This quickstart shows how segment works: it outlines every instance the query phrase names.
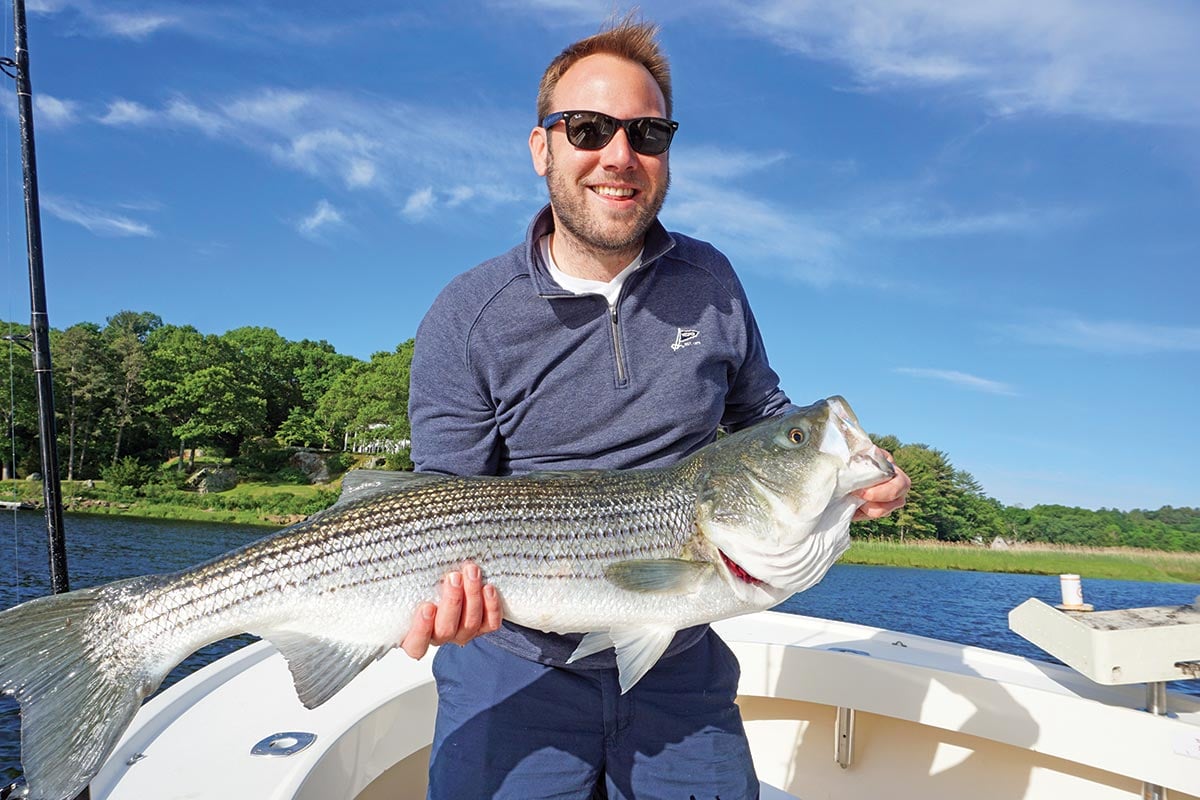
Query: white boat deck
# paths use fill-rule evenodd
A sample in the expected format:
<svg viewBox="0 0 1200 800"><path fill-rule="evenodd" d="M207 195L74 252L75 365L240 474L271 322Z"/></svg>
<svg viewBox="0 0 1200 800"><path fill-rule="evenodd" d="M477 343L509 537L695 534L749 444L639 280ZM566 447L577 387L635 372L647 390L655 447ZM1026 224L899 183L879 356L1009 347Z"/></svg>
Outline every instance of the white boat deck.
<svg viewBox="0 0 1200 800"><path fill-rule="evenodd" d="M1100 687L1065 668L995 652L851 624L766 612L715 625L737 653L742 665L741 704L759 775L766 783L802 798L992 798L1010 800L1139 798L1143 780L1171 788L1170 800L1200 796L1200 702L1172 694L1173 717L1155 717L1140 710L1144 694L1137 688ZM93 800L230 800L399 800L422 797L436 697L427 659L415 663L398 651L376 663L325 705L309 712L296 700L285 664L269 645L259 642L211 665L149 701L91 787ZM251 756L251 746L274 733L313 732L317 738L308 749L287 757ZM856 709L852 754L845 768L834 762L837 708Z"/></svg>

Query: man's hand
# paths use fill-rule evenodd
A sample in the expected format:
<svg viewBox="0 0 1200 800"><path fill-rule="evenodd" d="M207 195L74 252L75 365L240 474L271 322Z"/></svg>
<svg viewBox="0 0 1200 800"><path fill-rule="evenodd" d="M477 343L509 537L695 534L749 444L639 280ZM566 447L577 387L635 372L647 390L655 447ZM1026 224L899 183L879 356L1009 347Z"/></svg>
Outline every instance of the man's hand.
<svg viewBox="0 0 1200 800"><path fill-rule="evenodd" d="M465 561L462 570L448 573L442 580L440 598L437 604L428 602L420 604L415 612L411 626L400 646L411 658L418 659L424 656L430 645L440 645L452 642L462 646L476 636L498 630L503 619L498 591L489 584L484 585L479 566Z"/></svg>
<svg viewBox="0 0 1200 800"><path fill-rule="evenodd" d="M853 520L877 519L885 516L904 505L912 481L899 467L895 467L895 474L891 479L859 491L855 494L867 501L854 513ZM891 454L881 450L890 462L895 463Z"/></svg>

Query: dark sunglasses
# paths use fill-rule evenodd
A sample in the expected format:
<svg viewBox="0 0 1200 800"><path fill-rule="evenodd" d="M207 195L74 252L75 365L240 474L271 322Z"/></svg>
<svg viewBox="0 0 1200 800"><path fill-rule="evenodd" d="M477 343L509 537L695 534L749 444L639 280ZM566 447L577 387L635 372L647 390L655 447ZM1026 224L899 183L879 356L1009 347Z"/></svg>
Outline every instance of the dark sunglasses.
<svg viewBox="0 0 1200 800"><path fill-rule="evenodd" d="M624 129L631 148L636 152L645 155L659 155L667 151L679 123L665 118L649 117L621 120L599 112L578 110L556 112L546 117L541 124L543 128L550 129L560 121L564 122L566 135L573 147L584 150L600 150L609 143L619 128Z"/></svg>

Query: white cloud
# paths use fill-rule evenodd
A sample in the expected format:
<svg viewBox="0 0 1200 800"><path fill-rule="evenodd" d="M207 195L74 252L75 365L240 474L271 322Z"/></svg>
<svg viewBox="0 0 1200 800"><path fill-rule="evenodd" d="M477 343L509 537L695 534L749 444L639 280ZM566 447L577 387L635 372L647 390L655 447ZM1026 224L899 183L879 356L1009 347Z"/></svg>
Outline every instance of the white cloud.
<svg viewBox="0 0 1200 800"><path fill-rule="evenodd" d="M208 137L264 154L286 168L299 171L337 189L380 192L411 217L431 216L437 210L464 209L476 210L514 204L533 207L541 197L530 189L528 156L523 144L528 132L524 116L474 107L471 112L479 127L497 132L482 139L462 126L460 109L419 106L342 92L301 91L267 88L243 92L230 98L205 100L181 94L156 107L128 98L115 99L97 120L106 125L198 131ZM431 187L422 204L412 200L413 187Z"/></svg>
<svg viewBox="0 0 1200 800"><path fill-rule="evenodd" d="M251 95L237 98L224 107L225 114L231 118L246 122L253 122L265 119L278 121L293 120L307 108L311 107L311 97L300 91L267 89Z"/></svg>
<svg viewBox="0 0 1200 800"><path fill-rule="evenodd" d="M896 373L942 381L975 391L993 394L1015 396L1017 393L1012 387L1005 383L954 370L901 367L892 369Z"/></svg>
<svg viewBox="0 0 1200 800"><path fill-rule="evenodd" d="M173 17L159 14L109 12L94 15L93 19L103 31L120 37L134 39L144 39L160 29L179 25L181 21Z"/></svg>
<svg viewBox="0 0 1200 800"><path fill-rule="evenodd" d="M459 186L451 190L446 201L447 207L454 208L470 201L478 195L477 189L469 186Z"/></svg>
<svg viewBox="0 0 1200 800"><path fill-rule="evenodd" d="M995 210L978 213L962 213L951 210L930 210L919 201L911 201L904 204L886 204L862 210L854 216L862 220L861 227L865 233L904 238L935 238L995 234L1038 234L1076 222L1086 215L1078 209L1056 208Z"/></svg>
<svg viewBox="0 0 1200 800"><path fill-rule="evenodd" d="M715 242L739 267L818 285L854 280L849 271L840 261L843 244L842 237L831 220L799 212L735 188L736 178L760 170L783 159L779 153L758 153L705 147L697 149L680 148L672 151L672 190L661 216L669 227L704 240Z"/></svg>
<svg viewBox="0 0 1200 800"><path fill-rule="evenodd" d="M780 151L762 153L745 151L735 151L707 145L680 147L676 145L671 149L671 164L673 173L710 179L737 178L765 170L782 162L789 158L788 154Z"/></svg>
<svg viewBox="0 0 1200 800"><path fill-rule="evenodd" d="M165 31L196 39L218 41L224 45L259 46L264 42L282 42L308 45L344 42L360 31L411 28L423 20L425 12L401 7L361 12L343 10L331 17L296 10L291 4L238 3L229 1L157 0L150 4L144 0L31 0L27 5L29 12L62 17L53 24L74 34L143 40Z"/></svg>
<svg viewBox="0 0 1200 800"><path fill-rule="evenodd" d="M315 238L327 229L340 227L345 224L344 218L340 211L335 208L327 199L320 199L312 212L298 223L297 230L303 235L310 238Z"/></svg>
<svg viewBox="0 0 1200 800"><path fill-rule="evenodd" d="M199 130L210 136L217 136L224 132L228 124L226 118L221 114L201 108L185 98L177 97L169 101L164 111L165 119L179 126L194 128Z"/></svg>
<svg viewBox="0 0 1200 800"><path fill-rule="evenodd" d="M42 208L55 217L81 226L96 235L123 237L135 236L140 237L151 237L156 235L149 225L124 216L68 199L51 196L44 196L41 201Z"/></svg>
<svg viewBox="0 0 1200 800"><path fill-rule="evenodd" d="M1200 125L1200 8L1192 4L1163 2L1126 3L1119 0L1046 0L1033 4L1020 0L906 0L763 0L757 3L726 0L719 4L732 23L784 48L809 57L846 64L864 88L945 87L981 98L998 114L1034 111L1107 119Z"/></svg>
<svg viewBox="0 0 1200 800"><path fill-rule="evenodd" d="M411 219L421 219L427 216L433 207L435 202L434 193L432 187L425 187L410 194L404 206L402 213Z"/></svg>
<svg viewBox="0 0 1200 800"><path fill-rule="evenodd" d="M100 123L113 126L137 126L147 124L153 121L156 116L154 112L139 103L123 99L119 99L110 103L105 114L97 119Z"/></svg>
<svg viewBox="0 0 1200 800"><path fill-rule="evenodd" d="M78 104L73 101L60 99L43 93L35 95L34 99L35 115L36 122L48 128L59 128L68 126L77 119Z"/></svg>
<svg viewBox="0 0 1200 800"><path fill-rule="evenodd" d="M1138 355L1160 353L1200 352L1200 327L1150 324L1119 320L1090 320L1067 314L1045 313L1042 318L1029 323L1003 326L1008 333L1024 341L1040 345L1048 345L1101 353L1124 355Z"/></svg>
<svg viewBox="0 0 1200 800"><path fill-rule="evenodd" d="M344 176L347 188L361 188L369 186L374 182L378 171L377 166L370 160L366 158L351 158L346 166Z"/></svg>

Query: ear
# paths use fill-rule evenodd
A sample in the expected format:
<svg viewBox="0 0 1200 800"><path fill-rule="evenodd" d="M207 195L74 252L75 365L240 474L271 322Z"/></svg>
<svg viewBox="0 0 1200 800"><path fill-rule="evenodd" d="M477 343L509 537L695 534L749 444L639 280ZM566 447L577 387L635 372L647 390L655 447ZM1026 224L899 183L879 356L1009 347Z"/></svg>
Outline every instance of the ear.
<svg viewBox="0 0 1200 800"><path fill-rule="evenodd" d="M548 170L548 130L539 126L532 129L529 139L529 145L533 166L538 175L544 177Z"/></svg>

